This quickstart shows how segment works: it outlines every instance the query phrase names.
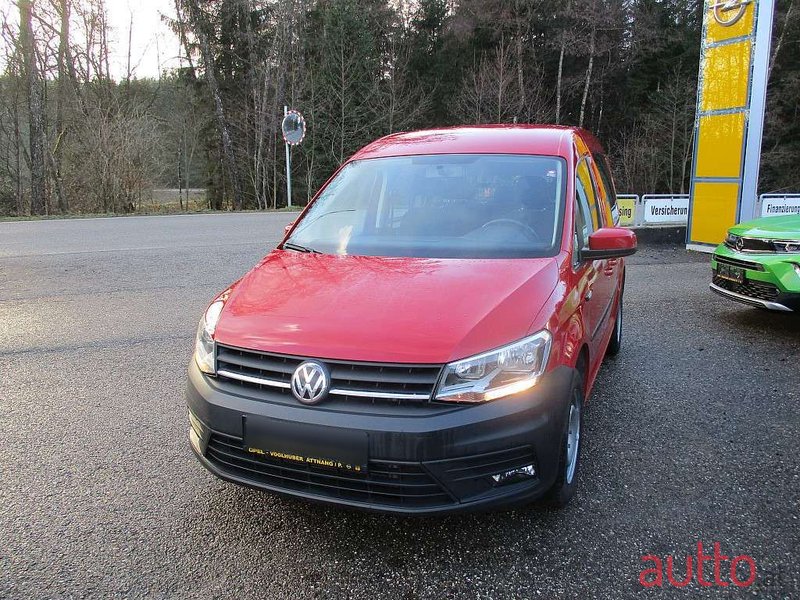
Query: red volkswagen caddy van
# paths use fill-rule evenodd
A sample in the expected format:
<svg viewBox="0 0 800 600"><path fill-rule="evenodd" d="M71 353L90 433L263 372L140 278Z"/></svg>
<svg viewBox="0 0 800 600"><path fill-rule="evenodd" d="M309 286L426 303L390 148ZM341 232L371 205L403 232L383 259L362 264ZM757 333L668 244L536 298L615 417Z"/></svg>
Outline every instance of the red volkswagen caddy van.
<svg viewBox="0 0 800 600"><path fill-rule="evenodd" d="M582 410L604 356L620 351L625 264L622 257L636 252L636 235L613 225L614 188L600 143L580 129L538 126L486 126L399 133L372 142L342 165L293 224L278 247L212 302L201 319L188 375L189 441L206 469L227 481L323 502L394 513L431 514L515 504L541 498L561 507L575 492L580 454Z"/></svg>

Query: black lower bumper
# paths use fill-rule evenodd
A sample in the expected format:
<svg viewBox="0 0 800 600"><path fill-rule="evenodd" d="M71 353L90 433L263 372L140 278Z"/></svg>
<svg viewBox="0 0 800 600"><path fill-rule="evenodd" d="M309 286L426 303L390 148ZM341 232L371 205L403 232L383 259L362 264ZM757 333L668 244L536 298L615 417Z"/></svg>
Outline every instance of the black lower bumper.
<svg viewBox="0 0 800 600"><path fill-rule="evenodd" d="M202 374L191 362L186 399L199 436L190 428L191 446L203 465L215 475L236 483L327 503L391 513L432 514L493 508L528 502L544 494L554 482L575 371L564 366L547 374L530 392L476 406L456 406L418 413L404 411L397 415L359 410L339 411L326 410L323 405L313 407L254 399L221 390L212 379ZM275 454L251 447L248 422L267 423L273 432L284 426L294 435L308 430L309 452L292 451ZM336 440L356 438L363 436L364 465L335 468L325 462L337 460ZM504 478L500 475L525 468L525 473Z"/></svg>
<svg viewBox="0 0 800 600"><path fill-rule="evenodd" d="M769 300L741 293L735 290L728 289L720 285L716 281L709 284L710 289L715 293L728 299L752 306L780 312L800 312L800 294L784 292L777 294Z"/></svg>

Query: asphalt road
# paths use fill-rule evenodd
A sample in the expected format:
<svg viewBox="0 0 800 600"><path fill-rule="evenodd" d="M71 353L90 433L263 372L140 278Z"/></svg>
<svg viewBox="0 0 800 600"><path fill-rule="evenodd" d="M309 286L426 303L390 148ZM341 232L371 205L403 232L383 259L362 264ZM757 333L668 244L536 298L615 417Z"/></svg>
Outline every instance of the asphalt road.
<svg viewBox="0 0 800 600"><path fill-rule="evenodd" d="M693 597L800 598L800 469L798 465L800 382L800 319L732 304L708 292L708 258L669 247L647 248L629 261L623 354L604 365L586 415L579 495L565 511L551 511L536 507L510 512L431 519L402 519L329 509L234 486L215 479L197 463L187 446L183 380L198 317L209 298L247 270L276 243L289 213L0 223L0 597L315 598L606 598L686 596L687 590L644 590L638 581L643 555L675 556L678 576L700 540L709 549L717 541L726 555L750 555L757 564L757 582L748 589L690 586Z"/></svg>

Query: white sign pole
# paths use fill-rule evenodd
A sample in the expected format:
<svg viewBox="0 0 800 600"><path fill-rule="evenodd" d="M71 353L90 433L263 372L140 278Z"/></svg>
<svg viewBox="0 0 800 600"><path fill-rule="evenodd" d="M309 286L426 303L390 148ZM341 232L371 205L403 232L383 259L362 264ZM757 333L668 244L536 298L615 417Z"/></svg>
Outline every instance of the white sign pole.
<svg viewBox="0 0 800 600"><path fill-rule="evenodd" d="M762 137L765 115L766 101L774 10L774 0L760 0L757 6L755 32L754 54L752 62L752 68L750 92L749 116L746 134L742 187L737 222L746 221L757 217L757 191L761 153Z"/></svg>
<svg viewBox="0 0 800 600"><path fill-rule="evenodd" d="M287 207L292 207L291 175L291 164L290 147L289 143L285 141L286 170L287 203ZM284 105L284 117L286 117L288 113L288 106Z"/></svg>

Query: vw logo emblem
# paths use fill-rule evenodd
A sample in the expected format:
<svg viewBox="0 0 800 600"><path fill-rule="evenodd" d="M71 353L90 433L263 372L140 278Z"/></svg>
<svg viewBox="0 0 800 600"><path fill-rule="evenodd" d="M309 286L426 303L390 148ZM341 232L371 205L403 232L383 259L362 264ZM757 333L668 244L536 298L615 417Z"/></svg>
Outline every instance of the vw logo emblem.
<svg viewBox="0 0 800 600"><path fill-rule="evenodd" d="M727 27L733 25L741 19L745 13L747 5L751 3L751 0L716 0L709 8L713 13L714 18L719 25Z"/></svg>
<svg viewBox="0 0 800 600"><path fill-rule="evenodd" d="M743 238L739 237L736 241L735 244L736 250L740 252L744 249L744 242Z"/></svg>
<svg viewBox="0 0 800 600"><path fill-rule="evenodd" d="M324 399L328 392L330 387L330 376L328 370L322 363L312 361L308 361L299 365L292 375L291 382L291 389L295 397L302 403L309 405L317 404Z"/></svg>

